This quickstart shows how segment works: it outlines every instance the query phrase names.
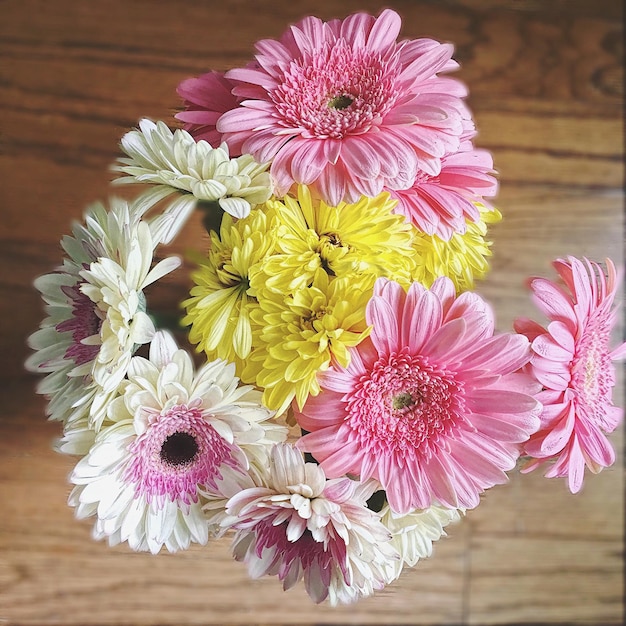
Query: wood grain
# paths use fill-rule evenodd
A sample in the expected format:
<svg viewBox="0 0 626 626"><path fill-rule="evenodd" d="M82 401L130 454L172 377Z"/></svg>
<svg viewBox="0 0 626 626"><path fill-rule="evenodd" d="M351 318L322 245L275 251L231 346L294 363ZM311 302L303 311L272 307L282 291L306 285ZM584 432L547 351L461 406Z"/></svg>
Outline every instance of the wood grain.
<svg viewBox="0 0 626 626"><path fill-rule="evenodd" d="M382 593L353 606L336 609L312 606L301 589L284 594L275 580L249 581L242 566L231 561L225 541L179 554L154 557L91 541L89 524L76 522L65 503L69 489L66 479L74 461L50 450L59 427L44 420L44 402L34 394L35 380L24 373L25 340L42 318L41 302L30 284L61 261L59 240L88 203L111 195L109 165L118 155L118 139L143 116L169 121L180 104L174 89L182 79L212 69L225 69L247 62L256 39L279 36L287 24L312 13L326 19L363 9L378 14L381 4L372 0L237 1L95 0L3 0L0 27L0 176L0 417L0 624L389 624L622 623L624 491L623 430L612 437L619 454L615 466L587 480L583 493L573 497L561 481L549 481L538 475L513 475L510 483L487 492L484 502L435 547L435 554ZM502 186L498 201L505 220L493 228L493 271L478 289L494 304L500 329L509 329L515 316L534 314L523 282L528 275L547 275L552 258L573 254L622 261L623 231L622 7L613 0L459 0L429 1L390 0L404 18L404 37L428 36L455 43L479 131L478 144L493 151ZM184 296L188 280L183 268L152 294L160 302ZM179 253L204 242L191 225L172 248Z"/></svg>

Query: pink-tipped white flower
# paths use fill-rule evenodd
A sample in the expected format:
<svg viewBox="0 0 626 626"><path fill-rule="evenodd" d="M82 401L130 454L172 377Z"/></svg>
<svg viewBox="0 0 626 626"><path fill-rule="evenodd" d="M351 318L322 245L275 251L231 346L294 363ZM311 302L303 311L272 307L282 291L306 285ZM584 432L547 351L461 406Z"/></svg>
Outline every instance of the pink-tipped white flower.
<svg viewBox="0 0 626 626"><path fill-rule="evenodd" d="M26 366L30 371L47 374L37 390L49 398L48 413L51 419L63 421L64 434L58 449L73 454L85 454L93 441L93 436L105 419L107 406L124 377L131 358L138 345L149 342L156 330L146 311L144 288L179 266L180 259L171 257L154 264L153 257L158 240L153 237L150 222L141 218L150 206L140 201L131 203L113 198L108 211L103 204L94 204L86 211L84 224L74 224L73 236L65 236L61 243L67 255L58 270L37 279L35 283L46 304L47 317L42 323L40 329L29 338L29 344L36 352L28 359Z"/></svg>
<svg viewBox="0 0 626 626"><path fill-rule="evenodd" d="M198 372L194 372L193 362L186 352L178 350L170 335L158 332L150 347L150 360L134 356L129 367L123 395L117 397L108 409L112 423L102 428L89 452L75 467L70 479L76 486L69 497L78 518L97 517L94 533L96 538L108 538L110 546L127 541L133 549L157 552L164 546L171 551L187 548L191 542L206 543L212 519L202 511L202 494L206 491L219 496L223 482L229 491L233 482L249 483L248 471L259 457L258 448L264 449L285 438L286 428L266 422L273 414L260 405L260 393L247 386L240 387L234 373L234 365L219 360L205 364Z"/></svg>
<svg viewBox="0 0 626 626"><path fill-rule="evenodd" d="M371 487L346 478L327 481L322 468L312 463L305 463L301 453L291 446L281 443L272 449L268 475L263 486L243 490L229 500L226 513L231 516L228 524L237 531L233 546L235 559L246 562L250 576L257 578L267 574L279 576L286 591L303 578L307 593L317 604L328 598L331 604L351 602L381 588L389 581L391 562L400 558L389 543L391 536L381 523L378 515L366 507L366 500L371 494Z"/></svg>
<svg viewBox="0 0 626 626"><path fill-rule="evenodd" d="M525 445L524 452L532 459L522 471L528 471L550 463L545 475L549 477L567 477L570 490L575 493L582 488L585 466L595 473L615 462L615 452L605 434L613 432L622 418L623 410L613 405L612 390L615 384L615 371L612 361L626 357L626 342L611 350L611 333L616 321L614 301L618 285L616 269L611 259L606 259L607 277L598 263L569 256L568 260L557 259L553 265L564 284L559 284L543 278L530 280L534 303L551 320L546 328L528 319L518 319L514 328L531 339L533 353L529 370L544 388L537 396L543 405L540 428Z"/></svg>
<svg viewBox="0 0 626 626"><path fill-rule="evenodd" d="M399 284L379 278L366 312L366 321L373 326L370 337L351 350L351 362L346 369L336 365L318 376L322 392L309 400L301 411L295 411L297 421L308 433L298 443L302 450L312 453L330 478L350 473L364 480L375 478L386 492L388 501L394 512L405 513L437 503L452 508L472 508L478 505L480 492L507 479L505 471L513 469L519 454L519 446L538 428L537 403L531 394L537 389L531 378L517 372L530 358L529 342L518 334L495 334L491 308L477 295L468 291L456 298L453 283L447 278L438 278L429 290L415 282L406 293Z"/></svg>
<svg viewBox="0 0 626 626"><path fill-rule="evenodd" d="M470 140L465 140L457 152L444 156L441 160L441 171L435 176L419 170L412 184L408 189L398 190L389 189L390 195L399 201L394 212L402 214L419 230L429 235L435 235L448 242L455 233L465 234L468 220L473 223L480 219L480 213L477 204L491 208L486 199L496 196L498 185L497 181L493 174L493 159L489 152L474 148Z"/></svg>
<svg viewBox="0 0 626 626"><path fill-rule="evenodd" d="M231 92L242 101L221 115L215 122L219 140L227 142L233 154L250 153L260 162L272 161L271 172L277 195L284 195L294 183L312 185L328 205L335 206L341 201L354 203L363 195L374 197L385 188L402 189L412 185L418 170L435 177L439 174L442 156L458 150L461 136L470 116L463 101L467 91L461 83L437 75L459 67L452 59L453 46L428 39L396 42L402 21L395 11L385 10L376 18L360 12L342 20L324 21L309 16L286 31L279 41L263 40L256 44L256 63L227 72L224 79L236 83ZM194 98L194 110L183 115L192 133L195 119L199 124L209 128L228 100L223 93L215 104L205 97L197 97L195 88L190 95L186 84L182 90ZM196 110L204 105L211 114L201 118Z"/></svg>

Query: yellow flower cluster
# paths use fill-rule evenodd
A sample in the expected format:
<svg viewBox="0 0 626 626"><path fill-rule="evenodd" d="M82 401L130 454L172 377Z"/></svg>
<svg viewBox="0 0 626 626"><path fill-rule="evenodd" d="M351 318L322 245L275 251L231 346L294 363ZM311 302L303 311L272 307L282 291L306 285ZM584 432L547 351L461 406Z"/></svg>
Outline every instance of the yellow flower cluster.
<svg viewBox="0 0 626 626"><path fill-rule="evenodd" d="M484 240L486 224L499 218L499 212L481 210L481 221L468 225L467 232L455 236L448 242L424 235L393 211L395 203L387 193L334 207L312 197L308 187L299 186L296 197L273 199L251 211L248 217L238 220L224 214L219 235L212 230L210 250L191 277L195 284L185 305L187 312L183 322L191 326L189 337L210 358L221 358L236 363L238 376L263 390L263 403L278 413L285 411L294 399L301 408L310 394L317 395L320 390L316 375L335 363L347 368L351 349L370 333L365 320L365 310L377 278L386 277L407 286L416 279L429 286L437 276L447 275L454 281L459 291L470 288L474 279L486 272L489 243Z"/></svg>

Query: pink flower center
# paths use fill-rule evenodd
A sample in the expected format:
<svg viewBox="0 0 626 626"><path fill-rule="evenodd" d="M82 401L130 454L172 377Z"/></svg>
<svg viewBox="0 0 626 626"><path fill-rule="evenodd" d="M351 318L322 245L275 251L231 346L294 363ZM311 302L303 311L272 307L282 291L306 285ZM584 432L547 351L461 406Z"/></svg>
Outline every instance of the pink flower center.
<svg viewBox="0 0 626 626"><path fill-rule="evenodd" d="M339 40L333 47L328 46L292 63L285 73L283 83L270 94L285 127L299 129L304 136L322 138L342 138L348 135L365 133L374 125L378 125L393 106L397 97L395 82L399 71L397 63L382 60L380 55L361 49L354 50L343 40Z"/></svg>
<svg viewBox="0 0 626 626"><path fill-rule="evenodd" d="M148 502L155 500L161 507L166 499L187 505L198 501L197 487L208 487L217 489L216 480L222 479L221 468L225 466L239 468L234 456L234 447L222 438L211 425L201 408L177 405L156 418L148 427L129 447L132 458L124 473L124 480L136 485L136 497L144 496Z"/></svg>
<svg viewBox="0 0 626 626"><path fill-rule="evenodd" d="M317 575L321 575L325 586L329 585L332 572L333 564L339 567L343 574L345 582L348 583L347 557L347 550L344 541L339 538L331 538L326 542L317 542L307 528L297 541L291 543L287 538L287 531L288 521L278 525L273 524L271 519L265 519L258 522L254 528L256 540L255 553L259 559L263 558L263 552L267 549L275 549L275 558L280 559L280 566L278 572L278 576L281 581L287 576L295 561L299 561L301 569L305 571L312 569Z"/></svg>
<svg viewBox="0 0 626 626"><path fill-rule="evenodd" d="M356 434L362 446L367 450L413 456L414 454L427 455L436 447L440 438L449 436L464 418L465 408L463 385L449 373L430 365L424 357L403 352L378 359L369 373L362 377L347 401L348 425Z"/></svg>
<svg viewBox="0 0 626 626"><path fill-rule="evenodd" d="M608 424L605 419L607 410L612 404L612 388L615 383L614 369L609 354L609 346L611 325L606 315L602 314L590 319L576 347L576 352L572 365L572 372L571 385L575 392L579 404L584 413L598 425L607 428Z"/></svg>
<svg viewBox="0 0 626 626"><path fill-rule="evenodd" d="M99 352L100 345L86 345L82 341L94 335L99 336L102 323L101 313L96 304L80 290L81 282L71 287L62 287L63 293L72 301L72 317L56 325L56 329L60 332L71 332L73 341L66 351L65 358L73 360L77 366L93 361Z"/></svg>

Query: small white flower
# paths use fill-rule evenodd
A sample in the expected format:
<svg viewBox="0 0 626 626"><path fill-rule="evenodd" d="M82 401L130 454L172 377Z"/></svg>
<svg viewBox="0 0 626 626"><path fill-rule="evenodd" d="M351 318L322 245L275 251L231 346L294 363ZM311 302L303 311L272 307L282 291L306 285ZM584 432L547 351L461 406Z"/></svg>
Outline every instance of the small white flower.
<svg viewBox="0 0 626 626"><path fill-rule="evenodd" d="M206 544L213 521L211 516L224 513L215 509L209 516L202 511L204 491L209 491L217 497L229 495L235 485L251 484L249 451L256 455L255 448L270 446L273 441L286 438L286 428L266 422L274 414L259 404L261 393L248 386L240 386L232 365L220 360L208 363L195 372L191 357L182 350L178 350L172 337L160 330L150 344L150 360L133 356L120 395L112 401L109 415L112 421L100 430L90 451L76 466L70 478L76 486L69 497L78 518L97 517L94 532L95 538L107 538L111 546L127 540L132 549L156 553L164 546L171 551L187 548L191 542Z"/></svg>
<svg viewBox="0 0 626 626"><path fill-rule="evenodd" d="M35 284L46 304L46 317L38 330L29 339L29 344L36 352L27 360L26 367L32 371L47 374L38 387L38 392L49 398L48 413L50 418L64 422L64 434L58 449L67 453L83 454L89 449L95 433L106 417L107 406L125 375L131 357L137 346L151 340L155 329L145 310L143 288L179 266L180 260L174 257L163 260L152 267L155 243L148 223L141 219L148 207L143 203L132 203L113 198L109 211L101 204L93 204L86 212L84 225L74 224L73 236L67 236L61 241L67 257L56 271L38 278Z"/></svg>
<svg viewBox="0 0 626 626"><path fill-rule="evenodd" d="M142 119L139 124L139 129L128 132L121 140L121 148L129 157L119 159L112 169L127 175L117 179L115 183L151 183L158 186L145 196L154 204L177 190L186 193L177 199L159 218L167 227L164 242L168 242L181 228L198 201L217 202L222 209L237 218L242 218L248 215L252 207L265 202L271 196L271 184L267 164L258 164L250 154L231 159L226 143L215 149L205 140L196 141L188 132L179 129L172 132L165 123Z"/></svg>
<svg viewBox="0 0 626 626"><path fill-rule="evenodd" d="M235 559L246 562L250 576L277 575L286 591L303 578L307 593L318 604L328 598L331 605L351 602L383 587L389 580L389 562L400 558L390 542L391 535L382 524L378 515L367 508L366 501L374 487L346 478L327 480L321 467L312 463L305 463L301 453L289 444L278 444L273 447L270 458L269 470L262 485L242 490L228 501L225 518L221 523L237 531L233 545Z"/></svg>
<svg viewBox="0 0 626 626"><path fill-rule="evenodd" d="M464 511L459 509L452 509L436 505L423 510L417 510L405 515L394 513L387 503L381 511L382 524L393 534L391 542L401 556L401 560L388 563L392 570L392 580L398 578L405 564L411 567L415 566L419 560L431 556L434 542L446 535L444 529L448 524L458 521Z"/></svg>

